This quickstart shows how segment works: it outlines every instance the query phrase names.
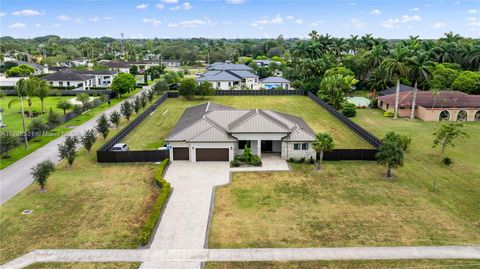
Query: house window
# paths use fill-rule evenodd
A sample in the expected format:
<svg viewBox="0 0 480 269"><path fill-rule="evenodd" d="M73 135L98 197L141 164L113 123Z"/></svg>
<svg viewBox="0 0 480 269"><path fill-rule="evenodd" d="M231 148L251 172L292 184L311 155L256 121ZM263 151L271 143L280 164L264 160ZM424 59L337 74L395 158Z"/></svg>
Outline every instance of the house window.
<svg viewBox="0 0 480 269"><path fill-rule="evenodd" d="M247 140L240 140L239 143L239 149L245 149L245 147L247 147L251 148L251 141Z"/></svg>
<svg viewBox="0 0 480 269"><path fill-rule="evenodd" d="M67 82L67 86L70 86L70 82L68 80Z"/></svg>
<svg viewBox="0 0 480 269"><path fill-rule="evenodd" d="M301 146L301 144L299 143L294 143L294 150L300 150Z"/></svg>
<svg viewBox="0 0 480 269"><path fill-rule="evenodd" d="M302 150L308 150L309 146L309 144L307 143L302 143Z"/></svg>
<svg viewBox="0 0 480 269"><path fill-rule="evenodd" d="M386 106L386 110L390 109L389 108L389 104L387 102Z"/></svg>
<svg viewBox="0 0 480 269"><path fill-rule="evenodd" d="M220 88L221 84L220 82L217 82L217 87Z"/></svg>
<svg viewBox="0 0 480 269"><path fill-rule="evenodd" d="M63 85L63 81L60 81L59 84L60 87L64 86Z"/></svg>
<svg viewBox="0 0 480 269"><path fill-rule="evenodd" d="M382 107L383 103L383 101L380 101L379 106Z"/></svg>

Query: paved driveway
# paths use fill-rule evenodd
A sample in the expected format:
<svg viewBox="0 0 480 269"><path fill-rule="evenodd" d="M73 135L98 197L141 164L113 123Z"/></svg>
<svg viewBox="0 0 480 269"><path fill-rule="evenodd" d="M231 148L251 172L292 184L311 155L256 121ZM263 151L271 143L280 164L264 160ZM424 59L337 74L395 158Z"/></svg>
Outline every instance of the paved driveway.
<svg viewBox="0 0 480 269"><path fill-rule="evenodd" d="M213 187L229 183L229 162L202 162L174 161L169 166L166 173L165 178L173 186L173 191L163 214L158 228L151 245L151 250L172 249L203 249L205 246L210 210L212 203Z"/></svg>

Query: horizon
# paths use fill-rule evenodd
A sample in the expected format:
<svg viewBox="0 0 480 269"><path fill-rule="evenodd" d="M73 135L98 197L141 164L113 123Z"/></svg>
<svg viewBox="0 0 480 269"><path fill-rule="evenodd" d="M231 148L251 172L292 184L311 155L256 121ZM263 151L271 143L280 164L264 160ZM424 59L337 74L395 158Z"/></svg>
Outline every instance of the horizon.
<svg viewBox="0 0 480 269"><path fill-rule="evenodd" d="M313 29L320 34L327 33L334 37L345 38L351 35L363 35L369 33L376 37L387 39L402 39L418 35L422 39L437 39L442 37L444 33L452 31L465 37L480 38L480 6L477 1L310 1L306 0L298 1L211 0L213 1L191 0L122 1L115 2L104 0L98 1L84 0L56 1L4 0L0 12L0 36L26 39L50 35L56 35L62 38L71 38L90 37L95 38L108 37L120 39L121 33L125 33L125 39L190 39L194 38L217 39L271 39L283 34L285 39L306 38Z"/></svg>

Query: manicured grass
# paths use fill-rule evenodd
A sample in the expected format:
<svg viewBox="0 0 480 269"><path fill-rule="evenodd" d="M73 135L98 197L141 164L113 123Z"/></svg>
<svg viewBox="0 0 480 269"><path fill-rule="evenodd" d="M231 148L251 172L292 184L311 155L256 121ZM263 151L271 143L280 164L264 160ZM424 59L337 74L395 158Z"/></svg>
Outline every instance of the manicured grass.
<svg viewBox="0 0 480 269"><path fill-rule="evenodd" d="M187 101L182 98L169 99L162 104L152 116L147 119L128 136L124 142L128 144L131 149L152 149L161 145L161 141L166 137L179 119L185 108L204 103L209 101L242 109L271 109L287 113L301 117L306 121L315 132L328 132L333 136L337 148L370 148L372 147L368 144L326 111L308 98L303 96L215 96L199 100Z"/></svg>
<svg viewBox="0 0 480 269"><path fill-rule="evenodd" d="M123 269L135 269L140 267L141 263L36 263L25 268L30 269L45 269L49 268L66 269Z"/></svg>
<svg viewBox="0 0 480 269"><path fill-rule="evenodd" d="M9 151L10 158L6 158L0 159L0 170L5 168L41 147L54 140L63 134L69 132L72 127L80 125L84 123L102 112L108 108L108 104L106 102L98 106L85 112L78 116L64 123L49 131L49 135L43 135L39 136L34 139L29 141L28 149L25 149L24 145L21 145ZM129 97L139 91L139 89L136 89L130 93L122 95L122 98L116 98L111 100L111 105L114 105L123 100Z"/></svg>
<svg viewBox="0 0 480 269"><path fill-rule="evenodd" d="M1 206L0 227L1 235L0 264L35 249L44 248L137 248L139 244L140 234L145 223L152 210L152 206L158 194L158 189L152 182L155 165L130 163L124 164L97 164L95 150L104 143L103 138L99 138L90 154L81 149L72 168L68 168L65 160L58 164L55 171L48 180L45 193L40 193L38 185L31 185ZM21 212L26 209L31 209L34 213L22 216ZM109 138L118 131L112 130ZM127 124L123 121L122 126Z"/></svg>
<svg viewBox="0 0 480 269"><path fill-rule="evenodd" d="M357 122L380 137L390 130L412 135L413 141L406 154L405 166L394 171L396 180L384 180L384 167L373 162L326 162L324 172L314 172L312 165L293 165L293 171L272 173L235 173L231 184L217 189L215 197L215 207L210 231L209 248L269 247L377 246L424 245L459 245L480 243L480 212L478 208L480 193L480 166L478 160L478 142L480 138L480 123L468 123L465 131L471 136L467 139L459 139L456 147L447 149L447 154L455 162L449 167L441 165L440 149L432 149L433 132L442 124L412 120L384 118L379 110L358 110ZM436 179L436 190L431 186Z"/></svg>
<svg viewBox="0 0 480 269"><path fill-rule="evenodd" d="M21 103L19 97L13 96L6 96L0 99L0 108L4 110L2 113L3 124L5 124L8 126L1 129L2 132L6 130L11 131L23 131L22 123L21 110ZM63 110L56 107L58 102L61 100L68 100L75 97L73 96L50 96L44 99L44 105L46 113L42 114L40 98L36 97L32 97L32 111L36 114L40 114L39 116L31 118L28 117L29 113L29 109L28 102L24 97L23 102L25 114L25 123L27 128L31 121L35 118L39 118L46 122L47 118L48 111L52 108L58 115L63 115ZM15 100L9 108L8 105L11 100ZM68 112L72 110L71 109L66 111Z"/></svg>
<svg viewBox="0 0 480 269"><path fill-rule="evenodd" d="M373 269L396 268L467 268L478 268L480 265L480 261L476 260L379 260L377 261L309 261L287 262L207 262L205 268L208 269L235 269L239 268L262 269L324 269Z"/></svg>

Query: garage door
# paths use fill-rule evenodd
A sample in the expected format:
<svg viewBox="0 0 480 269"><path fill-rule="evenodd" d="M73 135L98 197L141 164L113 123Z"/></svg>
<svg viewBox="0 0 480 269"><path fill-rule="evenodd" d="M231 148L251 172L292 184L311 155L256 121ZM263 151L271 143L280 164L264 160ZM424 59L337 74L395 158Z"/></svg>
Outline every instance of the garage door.
<svg viewBox="0 0 480 269"><path fill-rule="evenodd" d="M189 160L189 148L187 147L174 147L173 150L173 160Z"/></svg>
<svg viewBox="0 0 480 269"><path fill-rule="evenodd" d="M196 150L196 161L228 161L229 159L229 149L227 148L199 148L197 149Z"/></svg>

